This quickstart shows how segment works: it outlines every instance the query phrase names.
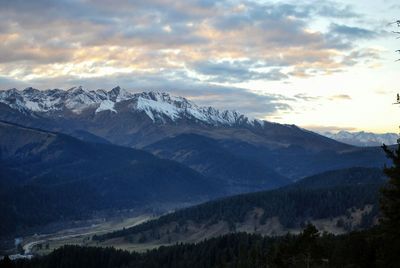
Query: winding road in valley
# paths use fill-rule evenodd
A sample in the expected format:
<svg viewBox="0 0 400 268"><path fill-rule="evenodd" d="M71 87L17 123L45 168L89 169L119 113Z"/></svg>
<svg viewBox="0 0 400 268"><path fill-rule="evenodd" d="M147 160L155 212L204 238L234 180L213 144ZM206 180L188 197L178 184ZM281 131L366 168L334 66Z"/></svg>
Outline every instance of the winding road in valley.
<svg viewBox="0 0 400 268"><path fill-rule="evenodd" d="M128 218L121 222L116 223L112 221L94 225L90 227L70 229L60 231L56 233L41 235L32 236L25 239L30 241L23 245L24 255L30 255L34 253L33 250L34 247L40 244L55 241L61 241L79 237L85 237L97 234L101 234L105 233L110 232L124 228L129 228L142 223L152 218L147 215L143 215L133 218Z"/></svg>

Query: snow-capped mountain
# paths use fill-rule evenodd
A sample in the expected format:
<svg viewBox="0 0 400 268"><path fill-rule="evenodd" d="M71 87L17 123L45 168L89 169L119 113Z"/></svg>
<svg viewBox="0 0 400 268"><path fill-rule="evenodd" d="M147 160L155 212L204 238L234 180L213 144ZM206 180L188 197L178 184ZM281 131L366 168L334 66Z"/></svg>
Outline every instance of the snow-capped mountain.
<svg viewBox="0 0 400 268"><path fill-rule="evenodd" d="M304 130L294 125L288 125L252 119L236 111L220 110L210 107L202 107L183 97L172 96L166 93L158 92L148 92L136 93L117 87L110 90L88 90L81 87L75 87L68 90L57 89L41 90L30 88L22 90L12 89L0 92L0 120L36 128L64 133L79 138L103 140L120 145L138 148L143 147L166 138L188 133L198 134L217 139L229 141L241 141L270 149L285 148L296 146L316 151L325 150L346 150L348 146L309 131Z"/></svg>
<svg viewBox="0 0 400 268"><path fill-rule="evenodd" d="M76 138L94 143L105 143L148 150L157 155L162 154L174 161L179 160L202 173L208 170L214 170L225 174L225 169L235 172L235 163L242 158L261 163L265 168L287 178L296 179L321 171L354 166L369 166L380 165L384 157L381 149L366 150L342 143L296 126L250 119L244 115L234 111L223 111L210 107L201 107L186 98L172 96L166 93L152 92L134 93L117 87L111 90L86 90L79 86L68 90L55 89L47 90L40 90L29 88L22 90L12 89L0 92L0 120L22 126L70 135ZM266 173L258 173L251 168L247 171L265 179ZM220 158L226 160L228 153L233 161L215 161ZM215 166L217 162L222 164Z"/></svg>
<svg viewBox="0 0 400 268"><path fill-rule="evenodd" d="M399 136L398 134L392 133L377 134L375 133L361 131L357 132L340 131L336 133L328 132L320 133L325 136L347 144L358 146L381 146L382 144L391 145L396 143Z"/></svg>
<svg viewBox="0 0 400 268"><path fill-rule="evenodd" d="M185 98L172 96L166 93L154 92L133 93L118 87L108 91L102 89L94 90L87 90L80 87L75 87L66 91L60 89L40 90L32 88L28 88L23 90L12 89L0 92L0 102L5 104L12 108L24 113L53 113L69 111L75 114L80 114L87 110L94 109L95 114L106 111L114 113L118 113L117 107L120 102L130 102L129 108L136 111L142 111L154 122L163 123L167 120L175 121L186 119L193 119L211 125L233 125L247 123L252 125L257 124L263 124L262 121L251 119L235 111L220 111L211 107L200 107Z"/></svg>

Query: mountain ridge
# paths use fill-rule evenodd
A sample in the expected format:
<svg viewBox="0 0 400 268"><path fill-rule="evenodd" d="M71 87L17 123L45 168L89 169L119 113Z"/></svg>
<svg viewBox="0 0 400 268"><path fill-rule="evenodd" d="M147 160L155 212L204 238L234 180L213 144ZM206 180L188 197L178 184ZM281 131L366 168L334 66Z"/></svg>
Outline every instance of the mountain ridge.
<svg viewBox="0 0 400 268"><path fill-rule="evenodd" d="M85 142L61 133L49 132L39 129L35 129L9 123L0 122L0 168L1 172L0 183L0 207L5 215L0 224L0 236L30 227L37 226L60 220L90 217L97 211L128 209L135 209L140 210L146 207L159 207L168 203L181 205L185 203L198 202L216 196L224 192L219 181L212 178L208 178L185 166L174 161L160 159L145 151L109 144Z"/></svg>
<svg viewBox="0 0 400 268"><path fill-rule="evenodd" d="M399 140L399 135L395 133L376 133L361 131L355 132L351 132L342 130L336 133L332 132L321 132L320 134L338 141L351 145L364 147L371 146L381 146L382 144L391 145L396 144L398 138Z"/></svg>
<svg viewBox="0 0 400 268"><path fill-rule="evenodd" d="M325 231L333 230L338 233L370 227L375 224L378 213L379 190L387 179L380 168L352 168L348 169L334 170L308 177L293 184L277 189L243 194L221 198L173 212L133 227L94 237L97 242L122 237L135 243L139 237L146 236L151 243L160 238L175 237L175 242L180 242L179 239L189 240L193 237L209 238L215 235L212 230L219 230L218 235L239 231L272 235L282 235L290 231L296 232L303 224L312 221Z"/></svg>
<svg viewBox="0 0 400 268"><path fill-rule="evenodd" d="M233 154L215 140L207 137L196 134L183 134L160 141L143 148L159 157L176 161L190 167L195 170L206 176L212 176L229 182L232 187L232 193L256 191L262 189L275 188L291 183L289 179L279 174L269 167Z"/></svg>
<svg viewBox="0 0 400 268"><path fill-rule="evenodd" d="M39 90L31 87L23 90L11 89L0 92L0 102L20 111L25 112L59 112L66 109L76 114L79 114L90 108L95 108L95 114L106 111L118 113L115 107L118 103L129 100L133 100L131 108L145 112L148 117L154 122L161 123L167 118L173 121L187 117L191 117L206 124L215 125L231 125L245 123L253 125L258 124L262 125L263 121L255 119L250 119L237 111L229 110L225 110L221 111L211 107L201 107L183 97L172 96L164 92L152 91L148 92L136 93L123 89L118 86L108 91L103 89L91 90L87 90L80 86L71 88L67 90L57 89Z"/></svg>
<svg viewBox="0 0 400 268"><path fill-rule="evenodd" d="M65 133L73 136L75 131L85 131L119 145L140 148L165 138L185 133L196 133L218 139L236 139L271 148L287 147L294 144L305 147L311 150L349 150L351 146L333 140L313 132L302 129L296 126L252 119L236 111L220 110L210 107L201 107L183 97L175 97L166 93L154 92L133 93L115 86L110 92L103 89L95 90L86 90L81 87L75 87L68 90L52 89L41 91L37 89L29 88L22 90L12 89L5 91L0 91L0 119L11 122Z"/></svg>

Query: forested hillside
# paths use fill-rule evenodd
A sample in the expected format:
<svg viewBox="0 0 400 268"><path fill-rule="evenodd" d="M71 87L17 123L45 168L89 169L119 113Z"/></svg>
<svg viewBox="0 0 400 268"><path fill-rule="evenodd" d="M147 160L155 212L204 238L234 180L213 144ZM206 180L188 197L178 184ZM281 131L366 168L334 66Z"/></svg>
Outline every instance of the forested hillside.
<svg viewBox="0 0 400 268"><path fill-rule="evenodd" d="M132 253L111 248L91 248L72 246L66 246L55 251L49 255L30 261L19 261L8 267L25 268L62 268L66 267L83 268L101 267L106 268L120 268L124 267L147 268L179 268L246 267L250 268L267 267L363 267L371 267L394 268L399 259L394 248L380 235L380 230L374 230L352 233L347 235L337 236L326 234L321 235L313 226L307 226L301 234L296 236L290 235L274 238L242 233L237 233L211 239L195 244L179 244L150 251L144 254Z"/></svg>
<svg viewBox="0 0 400 268"><path fill-rule="evenodd" d="M188 236L196 232L201 232L223 223L228 227L230 232L238 230L243 223L251 224L251 231L263 233L263 227L266 223L271 229L271 219L279 219L275 224L282 226L285 230L300 228L312 220L323 219L336 219L335 225L348 231L356 229L369 227L373 225L378 213L378 201L379 189L385 181L382 171L378 169L353 168L349 169L329 172L307 178L295 184L279 189L230 197L183 209L137 226L100 236L95 236L94 239L101 241L117 237L125 237L127 241L138 242L148 240L174 241L174 237L178 240L181 235ZM351 212L357 210L361 213L359 220L356 224L352 219Z"/></svg>
<svg viewBox="0 0 400 268"><path fill-rule="evenodd" d="M106 211L111 210L115 212L121 209L130 209L135 208L139 210L153 205L161 208L161 204L191 202L199 202L219 195L224 192L224 188L216 179L208 178L189 168L173 161L160 159L144 151L109 144L85 142L63 134L25 127L0 121L0 207L2 214L0 225L0 236L11 235L17 231L22 232L28 228L42 225L59 220L73 220L91 217L97 211Z"/></svg>

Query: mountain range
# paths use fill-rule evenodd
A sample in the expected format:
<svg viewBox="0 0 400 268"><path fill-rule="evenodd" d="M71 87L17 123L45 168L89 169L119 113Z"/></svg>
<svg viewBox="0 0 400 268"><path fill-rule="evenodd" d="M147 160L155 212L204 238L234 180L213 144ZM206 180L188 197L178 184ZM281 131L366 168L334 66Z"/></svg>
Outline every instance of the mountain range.
<svg viewBox="0 0 400 268"><path fill-rule="evenodd" d="M183 143L187 145L187 138L182 134L193 134L212 139L224 153L228 152L241 159L248 159L281 176L294 180L326 170L356 166L380 166L384 160L383 154L379 154L380 149L369 149L359 148L335 141L313 132L291 125L285 125L252 119L236 111L220 111L211 107L201 107L183 97L175 97L166 93L154 92L133 93L118 87L108 90L87 90L80 87L75 87L66 91L58 89L40 91L32 88L21 90L12 89L0 92L0 120L11 122L26 126L64 133L88 141L112 143L118 145L140 149L146 148L154 152L156 143L173 138L175 142L180 138L186 139L186 143L182 141L179 153L185 151L187 155L194 151L189 148L182 148ZM160 154L161 156L183 162L182 157L177 158L176 153ZM210 163L201 163L203 167ZM208 162L207 157L201 160Z"/></svg>
<svg viewBox="0 0 400 268"><path fill-rule="evenodd" d="M109 91L102 90L90 91L77 86L66 91L58 89L41 91L33 88L28 88L20 91L15 89L6 90L0 93L1 115L0 119L37 127L49 130L58 130L74 136L74 131L86 131L116 144L133 147L142 147L168 137L184 133L196 133L219 139L236 139L248 142L255 145L260 145L270 148L285 148L289 146L305 146L316 151L335 149L347 150L348 146L326 138L315 133L303 130L293 125L283 125L249 118L237 111L220 111L211 107L200 107L185 98L171 96L166 93L154 92L132 93L117 87Z"/></svg>
<svg viewBox="0 0 400 268"><path fill-rule="evenodd" d="M386 133L380 134L368 132L361 131L357 132L342 131L336 133L332 132L322 132L321 134L327 137L331 138L340 142L356 146L362 146L360 147L371 146L382 146L382 144L391 145L396 144L398 139L399 139L399 135L395 133Z"/></svg>
<svg viewBox="0 0 400 268"><path fill-rule="evenodd" d="M225 196L277 188L288 185L305 177L330 170L358 167L371 168L381 168L387 160L379 147L364 148L345 144L293 125L286 125L253 119L235 111L221 111L212 107L200 107L188 99L159 92L134 93L118 87L108 90L86 90L79 86L66 90L57 89L41 90L29 88L23 90L11 89L0 92L0 187L1 209L9 215L1 222L0 234L20 233L33 227L64 220L83 219L103 212L130 210L139 211L156 209L160 212Z"/></svg>

